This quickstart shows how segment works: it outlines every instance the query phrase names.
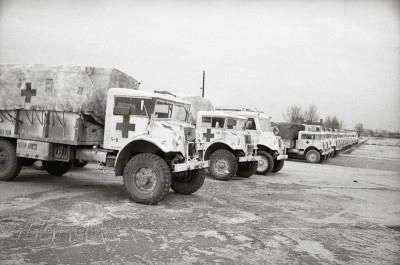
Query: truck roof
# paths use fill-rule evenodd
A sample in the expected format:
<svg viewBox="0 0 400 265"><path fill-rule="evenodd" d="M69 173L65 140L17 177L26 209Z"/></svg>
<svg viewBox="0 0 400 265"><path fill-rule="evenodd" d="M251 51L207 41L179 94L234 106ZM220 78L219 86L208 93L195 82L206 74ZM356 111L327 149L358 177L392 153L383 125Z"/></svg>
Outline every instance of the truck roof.
<svg viewBox="0 0 400 265"><path fill-rule="evenodd" d="M191 105L191 103L177 98L173 96L165 94L155 93L137 90L128 89L124 88L110 88L108 93L115 94L113 95L118 95L138 97L148 97L166 100L175 102L183 104Z"/></svg>
<svg viewBox="0 0 400 265"><path fill-rule="evenodd" d="M220 111L200 111L199 110L198 115L216 117L225 117L239 119L245 120L246 118L242 117L244 116L239 116L231 113Z"/></svg>
<svg viewBox="0 0 400 265"><path fill-rule="evenodd" d="M214 108L216 109L216 110L230 113L234 113L237 115L249 117L258 117L267 118L269 119L270 117L263 112L247 108L243 108L227 107L219 106Z"/></svg>

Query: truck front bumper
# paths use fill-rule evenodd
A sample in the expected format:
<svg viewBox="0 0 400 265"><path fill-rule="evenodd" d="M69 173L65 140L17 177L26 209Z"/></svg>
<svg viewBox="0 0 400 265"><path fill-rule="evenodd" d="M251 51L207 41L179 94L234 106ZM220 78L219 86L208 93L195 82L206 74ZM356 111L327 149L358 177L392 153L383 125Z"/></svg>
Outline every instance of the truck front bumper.
<svg viewBox="0 0 400 265"><path fill-rule="evenodd" d="M246 162L257 161L261 160L261 156L242 156L244 157L239 157L238 162Z"/></svg>
<svg viewBox="0 0 400 265"><path fill-rule="evenodd" d="M276 158L276 160L283 160L288 159L288 155L278 155Z"/></svg>
<svg viewBox="0 0 400 265"><path fill-rule="evenodd" d="M173 166L173 172L181 172L185 171L198 169L207 168L210 166L210 162L209 160L203 161L194 160L190 161L187 161L183 163L175 164Z"/></svg>

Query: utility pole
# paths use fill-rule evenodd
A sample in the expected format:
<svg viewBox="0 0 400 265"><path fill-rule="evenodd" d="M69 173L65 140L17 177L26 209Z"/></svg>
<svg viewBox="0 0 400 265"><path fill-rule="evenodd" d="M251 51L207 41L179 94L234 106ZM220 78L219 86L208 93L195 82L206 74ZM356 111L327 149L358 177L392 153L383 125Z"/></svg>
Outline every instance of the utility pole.
<svg viewBox="0 0 400 265"><path fill-rule="evenodd" d="M202 96L204 99L204 91L205 77L205 72L203 69L203 80L202 87L199 89L202 89Z"/></svg>

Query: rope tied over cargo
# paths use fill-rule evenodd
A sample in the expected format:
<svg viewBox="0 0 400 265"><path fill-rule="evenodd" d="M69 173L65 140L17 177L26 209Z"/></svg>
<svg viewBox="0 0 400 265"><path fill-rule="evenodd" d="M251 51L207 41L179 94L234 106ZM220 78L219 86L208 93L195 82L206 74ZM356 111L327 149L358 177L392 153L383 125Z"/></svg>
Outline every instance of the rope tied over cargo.
<svg viewBox="0 0 400 265"><path fill-rule="evenodd" d="M40 121L39 117L36 110L34 110L36 116L41 126L42 125L44 124L44 119L45 115L44 117L44 112L42 109L41 113L42 111L42 121Z"/></svg>
<svg viewBox="0 0 400 265"><path fill-rule="evenodd" d="M62 112L62 122L61 120L57 113L57 111L52 111L54 112L56 117L57 117L57 119L63 128L64 127L66 126L65 115L65 111ZM53 123L54 125L54 121L53 119ZM54 119L54 116L53 117Z"/></svg>
<svg viewBox="0 0 400 265"><path fill-rule="evenodd" d="M24 109L25 114L29 123L32 125L33 125L33 121L34 119L33 112L35 111L32 111L32 115L30 116L32 116L30 120L28 113L26 109Z"/></svg>

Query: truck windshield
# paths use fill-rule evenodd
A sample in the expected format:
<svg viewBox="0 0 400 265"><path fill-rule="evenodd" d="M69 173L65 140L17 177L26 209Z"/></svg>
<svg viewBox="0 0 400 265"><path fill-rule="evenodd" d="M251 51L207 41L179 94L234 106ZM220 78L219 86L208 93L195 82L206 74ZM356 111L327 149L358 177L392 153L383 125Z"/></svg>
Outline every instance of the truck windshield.
<svg viewBox="0 0 400 265"><path fill-rule="evenodd" d="M181 121L187 121L188 117L189 117L190 105L183 104L161 100L157 100L154 113L157 118L173 119Z"/></svg>
<svg viewBox="0 0 400 265"><path fill-rule="evenodd" d="M246 122L246 120L230 118L227 118L227 129L244 130L245 130Z"/></svg>
<svg viewBox="0 0 400 265"><path fill-rule="evenodd" d="M263 118L259 118L260 128L262 132L272 132L272 127L269 119Z"/></svg>

